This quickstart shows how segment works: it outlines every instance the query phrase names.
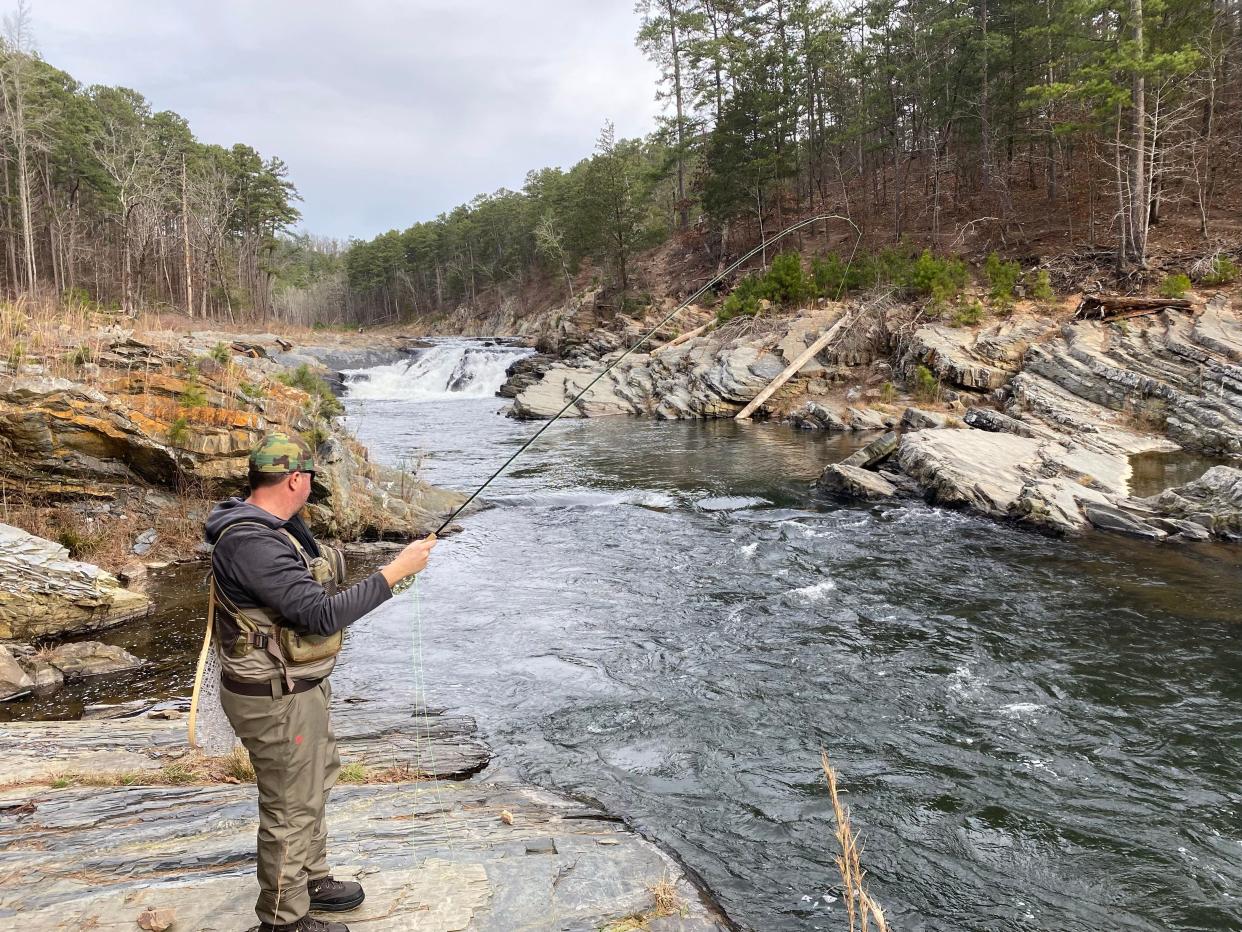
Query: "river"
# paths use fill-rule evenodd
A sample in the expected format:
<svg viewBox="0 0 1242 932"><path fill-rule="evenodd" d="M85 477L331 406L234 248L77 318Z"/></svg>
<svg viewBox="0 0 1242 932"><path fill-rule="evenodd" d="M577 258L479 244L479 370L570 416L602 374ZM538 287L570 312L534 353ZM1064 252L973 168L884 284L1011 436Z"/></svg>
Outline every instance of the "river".
<svg viewBox="0 0 1242 932"><path fill-rule="evenodd" d="M493 768L600 802L680 857L742 927L767 932L847 929L837 889L832 816L818 759L823 747L839 770L864 848L869 886L898 930L1242 929L1242 741L1239 550L1221 546L1175 549L1102 536L1067 542L917 503L858 506L823 501L808 486L821 469L867 439L800 432L776 425L612 419L560 422L488 492L491 508L464 520L465 531L439 545L419 586L357 624L335 678L337 691L410 700L418 640L428 699L473 713L498 756ZM468 489L488 475L537 426L504 418L493 392L514 350L448 340L406 370L404 364L357 374L346 403L350 423L378 460L411 465L432 482ZM165 690L183 690L200 625L198 604L185 597L158 643L124 628L110 638L166 662Z"/></svg>

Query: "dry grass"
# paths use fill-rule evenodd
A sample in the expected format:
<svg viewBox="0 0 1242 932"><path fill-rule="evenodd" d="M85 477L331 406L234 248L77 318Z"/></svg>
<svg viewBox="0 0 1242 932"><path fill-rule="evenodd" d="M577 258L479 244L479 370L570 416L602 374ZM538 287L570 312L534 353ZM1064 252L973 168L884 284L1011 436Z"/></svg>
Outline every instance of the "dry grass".
<svg viewBox="0 0 1242 932"><path fill-rule="evenodd" d="M679 892L675 881L667 873L648 889L654 902L652 908L646 912L629 915L614 921L603 927L602 932L644 932L649 929L653 920L675 915L685 916L687 912L686 904Z"/></svg>
<svg viewBox="0 0 1242 932"><path fill-rule="evenodd" d="M83 303L22 295L11 301L0 301L0 357L12 368L31 362L41 363L53 374L82 379L82 365L97 358L106 341L101 332L102 327L115 321L114 315L98 311Z"/></svg>
<svg viewBox="0 0 1242 932"><path fill-rule="evenodd" d="M657 918L682 913L685 909L685 904L678 891L675 881L666 873L650 890L654 901L654 911L653 916Z"/></svg>
<svg viewBox="0 0 1242 932"><path fill-rule="evenodd" d="M193 753L156 769L128 771L60 772L47 778L25 781L15 785L49 785L54 789L78 787L168 786L191 785L246 784L255 782L255 772L247 751L239 746L227 755L215 757ZM351 762L342 766L338 779L340 784L355 785L397 784L427 780L427 775L406 765L382 768L368 767L358 762Z"/></svg>
<svg viewBox="0 0 1242 932"><path fill-rule="evenodd" d="M849 932L868 932L873 928L878 932L888 932L888 927L881 908L864 886L865 873L860 866L860 850L857 839L851 824L849 810L841 803L837 774L832 767L826 754L821 751L821 764L828 783L837 828L835 833L841 852L835 859L842 880L843 894L849 922Z"/></svg>
<svg viewBox="0 0 1242 932"><path fill-rule="evenodd" d="M254 783L255 773L245 748L238 747L228 754L217 757L192 754L153 770L121 771L67 772L54 775L50 781L51 788L83 787L162 786Z"/></svg>
<svg viewBox="0 0 1242 932"><path fill-rule="evenodd" d="M47 504L40 502L34 492L6 491L0 498L0 521L65 546L73 559L93 563L113 573L139 559L130 551L135 539L147 529L154 528L158 536L151 550L140 559L147 560L166 560L183 558L192 555L202 538L202 524L214 501L198 484L188 483L174 499L174 505L145 515L127 508L122 514L103 512L89 516L66 504Z"/></svg>

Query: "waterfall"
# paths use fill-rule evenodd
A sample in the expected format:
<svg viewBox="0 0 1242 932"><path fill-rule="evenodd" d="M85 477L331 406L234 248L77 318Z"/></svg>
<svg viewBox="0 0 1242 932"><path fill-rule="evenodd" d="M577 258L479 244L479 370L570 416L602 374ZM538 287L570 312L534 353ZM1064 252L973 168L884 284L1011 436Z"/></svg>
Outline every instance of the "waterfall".
<svg viewBox="0 0 1242 932"><path fill-rule="evenodd" d="M515 361L532 351L521 347L491 345L462 341L452 341L439 344L421 351L416 357L388 365L344 371L349 397L368 400L435 401L493 397L504 382L506 369Z"/></svg>

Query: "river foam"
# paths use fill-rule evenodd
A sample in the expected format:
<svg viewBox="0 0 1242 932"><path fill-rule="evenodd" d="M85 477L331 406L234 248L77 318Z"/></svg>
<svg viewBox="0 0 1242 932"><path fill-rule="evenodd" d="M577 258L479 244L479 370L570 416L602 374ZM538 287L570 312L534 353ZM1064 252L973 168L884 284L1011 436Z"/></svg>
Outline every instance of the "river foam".
<svg viewBox="0 0 1242 932"><path fill-rule="evenodd" d="M493 397L504 382L508 366L531 351L527 349L462 341L446 341L422 350L414 358L387 365L364 369L348 370L344 373L350 398L363 400L437 401Z"/></svg>

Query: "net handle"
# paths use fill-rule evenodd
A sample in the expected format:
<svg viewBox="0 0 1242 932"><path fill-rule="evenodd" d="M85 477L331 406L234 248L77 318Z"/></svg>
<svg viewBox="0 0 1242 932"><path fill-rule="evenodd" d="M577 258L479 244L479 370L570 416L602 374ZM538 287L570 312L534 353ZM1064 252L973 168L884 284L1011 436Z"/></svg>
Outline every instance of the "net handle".
<svg viewBox="0 0 1242 932"><path fill-rule="evenodd" d="M196 734L198 712L201 690L212 640L216 601L216 591L214 577L209 581L209 596L207 618L203 643L197 663L188 722L188 736L189 746L193 749L200 749Z"/></svg>

